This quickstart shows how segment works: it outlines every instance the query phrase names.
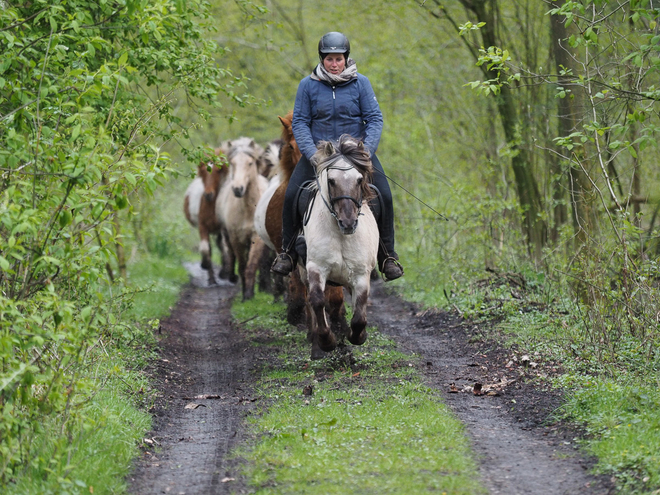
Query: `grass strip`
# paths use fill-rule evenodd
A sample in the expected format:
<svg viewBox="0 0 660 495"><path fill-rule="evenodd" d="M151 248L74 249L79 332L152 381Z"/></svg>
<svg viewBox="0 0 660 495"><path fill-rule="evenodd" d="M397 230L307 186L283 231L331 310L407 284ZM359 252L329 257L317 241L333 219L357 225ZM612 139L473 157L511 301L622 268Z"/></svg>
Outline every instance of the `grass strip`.
<svg viewBox="0 0 660 495"><path fill-rule="evenodd" d="M246 303L236 302L233 308L234 319L245 322L245 331L253 332L257 344L271 346L278 357L266 367L258 387L258 395L263 398L264 408L250 423L254 442L236 454L248 460L245 474L257 493L322 493L326 494L353 493L430 493L476 494L485 492L478 482L477 468L461 423L450 413L437 392L423 385L415 365L416 357L401 354L392 341L371 328L368 342L362 347L349 346L339 349L326 359L311 362L305 335L283 321L284 306L272 303L271 296L258 294L255 300Z"/></svg>

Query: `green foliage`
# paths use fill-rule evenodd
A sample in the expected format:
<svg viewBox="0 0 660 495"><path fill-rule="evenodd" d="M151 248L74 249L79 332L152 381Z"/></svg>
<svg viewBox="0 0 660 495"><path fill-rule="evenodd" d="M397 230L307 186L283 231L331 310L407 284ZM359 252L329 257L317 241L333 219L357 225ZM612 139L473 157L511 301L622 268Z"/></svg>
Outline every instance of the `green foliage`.
<svg viewBox="0 0 660 495"><path fill-rule="evenodd" d="M93 429L97 416L86 404L106 385L90 372L95 350L129 324L122 319L132 292L112 281L112 264L123 241L120 232L121 219L135 214L139 197L151 194L165 179L170 160L161 145L188 132L174 114L174 93L182 89L190 100L213 105L228 73L216 65L217 45L204 37L211 27L207 3L202 0L145 2L141 0L90 2L86 0L37 1L31 2L5 2L0 10L0 165L0 449L0 484L15 479L24 469L40 467L40 475L68 486L71 454L78 449L78 429ZM34 441L54 431L60 433L47 459Z"/></svg>
<svg viewBox="0 0 660 495"><path fill-rule="evenodd" d="M584 442L588 451L599 459L596 469L599 473L614 474L626 491L633 493L649 493L660 486L660 475L657 468L660 462L660 424L658 382L659 375L656 373L650 376L646 374L640 383L640 377L628 383L618 381L585 378L572 398L563 408L565 416L585 426L591 438Z"/></svg>

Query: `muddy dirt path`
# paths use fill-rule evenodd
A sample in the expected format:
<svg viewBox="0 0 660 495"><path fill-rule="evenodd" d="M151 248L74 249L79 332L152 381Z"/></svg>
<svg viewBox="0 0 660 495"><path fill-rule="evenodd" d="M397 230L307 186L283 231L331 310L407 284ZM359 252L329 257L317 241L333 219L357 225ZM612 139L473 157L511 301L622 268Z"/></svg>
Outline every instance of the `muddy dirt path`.
<svg viewBox="0 0 660 495"><path fill-rule="evenodd" d="M491 494L603 494L614 493L609 480L587 474L588 463L577 452L573 433L556 425L545 424L548 414L561 403L558 394L538 389L528 383L529 369L510 365L511 353L487 343L470 343L471 332L459 319L446 313L419 313L415 307L388 293L381 282L375 284L369 315L370 324L377 324L381 331L395 339L403 351L416 354L418 365L428 384L440 391L448 404L465 425L481 464L479 475ZM147 438L145 452L128 481L130 494L218 494L251 492L238 472L240 460L231 458L230 451L245 440L244 421L259 402L253 390L266 349L252 346L230 322L230 303L238 291L234 286L205 287L205 275L191 265L191 283L183 292L171 316L162 322L162 356L153 372L162 393L154 408L154 428ZM466 386L500 383L508 383L490 395L475 396Z"/></svg>

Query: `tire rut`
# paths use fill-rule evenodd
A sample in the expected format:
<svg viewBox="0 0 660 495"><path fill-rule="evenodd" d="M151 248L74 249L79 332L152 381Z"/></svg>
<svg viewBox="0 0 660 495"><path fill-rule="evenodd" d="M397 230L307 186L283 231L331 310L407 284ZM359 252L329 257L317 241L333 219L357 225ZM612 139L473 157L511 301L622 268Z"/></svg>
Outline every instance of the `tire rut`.
<svg viewBox="0 0 660 495"><path fill-rule="evenodd" d="M161 322L161 329L165 336L161 342L161 357L154 372L161 395L155 406L153 431L146 436L157 448L146 451L128 481L130 494L174 494L178 495L239 493L245 491L244 481L237 472L240 460L230 457L231 450L245 440L243 426L245 417L254 409L253 385L258 378L254 364L259 353L241 333L232 327L230 309L238 290L233 285L205 287L206 275L189 266L192 273L191 284L184 289L172 314Z"/></svg>

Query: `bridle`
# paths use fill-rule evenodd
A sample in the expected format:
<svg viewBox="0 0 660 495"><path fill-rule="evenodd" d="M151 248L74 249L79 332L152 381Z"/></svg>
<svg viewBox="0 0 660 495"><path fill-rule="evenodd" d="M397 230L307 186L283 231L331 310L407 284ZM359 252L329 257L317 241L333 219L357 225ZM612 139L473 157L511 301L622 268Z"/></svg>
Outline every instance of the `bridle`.
<svg viewBox="0 0 660 495"><path fill-rule="evenodd" d="M336 202L343 199L349 199L355 204L358 209L358 216L362 215L361 211L363 200L362 190L360 187L360 194L358 199L348 195L336 196L329 196L330 192L329 178L327 172L332 169L346 171L355 168L351 165L344 167L334 165L330 165L324 170L326 173L326 184L328 192L328 199L324 198L321 192L321 188L318 174L316 177L316 182L319 194L326 207L334 218L338 220L337 214L334 207Z"/></svg>

